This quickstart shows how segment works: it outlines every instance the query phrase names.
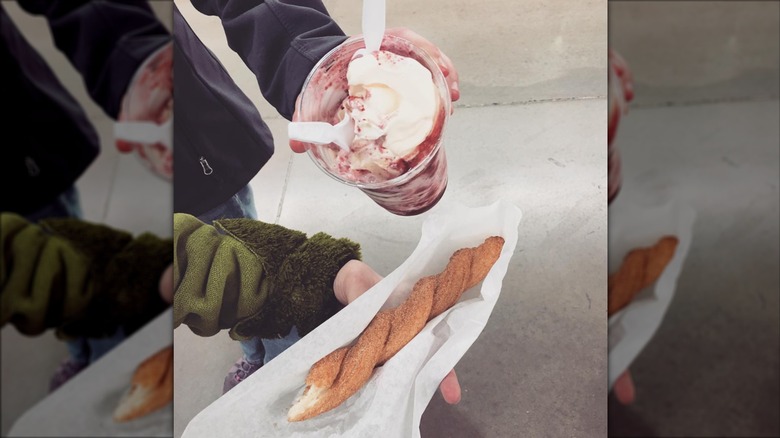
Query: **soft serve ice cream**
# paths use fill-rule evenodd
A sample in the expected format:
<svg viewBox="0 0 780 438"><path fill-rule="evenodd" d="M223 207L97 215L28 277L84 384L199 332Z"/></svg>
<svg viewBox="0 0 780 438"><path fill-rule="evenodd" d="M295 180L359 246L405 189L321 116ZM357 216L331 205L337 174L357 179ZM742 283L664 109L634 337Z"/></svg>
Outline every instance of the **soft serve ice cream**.
<svg viewBox="0 0 780 438"><path fill-rule="evenodd" d="M400 176L422 159L431 149L426 147L426 140L434 129L441 106L438 93L430 71L416 60L387 51L379 51L358 56L350 62L347 71L348 96L344 100L335 117L334 123L342 119L347 111L354 122L355 138L349 151L340 151L338 159L339 172L346 177L363 182L374 182L387 180Z"/></svg>

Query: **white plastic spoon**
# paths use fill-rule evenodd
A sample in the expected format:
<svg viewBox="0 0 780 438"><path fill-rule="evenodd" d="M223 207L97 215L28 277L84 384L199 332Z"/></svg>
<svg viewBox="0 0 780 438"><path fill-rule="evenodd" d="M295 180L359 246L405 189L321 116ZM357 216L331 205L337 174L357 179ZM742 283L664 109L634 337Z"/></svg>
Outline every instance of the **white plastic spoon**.
<svg viewBox="0 0 780 438"><path fill-rule="evenodd" d="M369 53L379 51L385 31L386 15L386 7L385 0L364 0L363 5L362 28L366 49Z"/></svg>
<svg viewBox="0 0 780 438"><path fill-rule="evenodd" d="M324 122L291 122L288 126L288 135L290 139L309 143L320 144L327 144L334 143L348 152L354 139L354 123L347 112L344 117L338 124L334 125Z"/></svg>
<svg viewBox="0 0 780 438"><path fill-rule="evenodd" d="M353 59L364 55L368 53L372 53L380 50L381 43L385 33L386 17L386 7L385 0L364 0L363 4L362 27L365 49L360 49L355 52Z"/></svg>

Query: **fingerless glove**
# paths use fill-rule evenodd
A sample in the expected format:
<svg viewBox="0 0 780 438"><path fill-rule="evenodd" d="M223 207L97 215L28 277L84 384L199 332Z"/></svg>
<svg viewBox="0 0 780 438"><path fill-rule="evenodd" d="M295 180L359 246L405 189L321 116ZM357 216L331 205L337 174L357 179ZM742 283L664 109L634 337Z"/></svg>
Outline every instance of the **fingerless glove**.
<svg viewBox="0 0 780 438"><path fill-rule="evenodd" d="M21 332L28 335L37 335L50 328L55 328L60 338L83 337L97 338L112 335L120 325L129 336L169 306L160 298L159 281L162 273L173 260L172 239L162 239L147 232L135 238L127 232L73 218L47 219L35 224L14 213L1 213L2 266L0 272L0 303L0 327L10 322Z"/></svg>

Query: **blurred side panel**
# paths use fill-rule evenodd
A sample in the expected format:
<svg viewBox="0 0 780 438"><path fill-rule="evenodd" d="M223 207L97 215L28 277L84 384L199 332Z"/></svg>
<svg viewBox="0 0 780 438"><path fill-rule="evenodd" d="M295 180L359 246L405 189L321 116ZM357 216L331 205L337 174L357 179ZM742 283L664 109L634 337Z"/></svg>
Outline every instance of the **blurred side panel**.
<svg viewBox="0 0 780 438"><path fill-rule="evenodd" d="M121 425L111 418L139 363L171 343L172 333L158 289L160 276L172 257L171 243L172 178L154 166L156 150L162 158L171 154L167 148L132 140L120 145L117 126L125 122L144 122L133 134L140 139L171 116L172 105L170 64L165 62L165 48L169 45L172 26L172 1L3 0L2 5L2 37L0 47L3 65L4 151L0 208L3 241L1 378L2 398L0 436L109 436L133 434L166 436L171 433L172 404L143 420ZM38 325L24 324L21 313L42 316ZM24 220L25 238L9 229ZM134 308L120 304L131 296ZM35 247L52 253L36 255ZM125 266L117 276L113 270L117 266ZM65 332L84 334L64 337ZM103 406L94 409L85 403Z"/></svg>
<svg viewBox="0 0 780 438"><path fill-rule="evenodd" d="M619 150L623 183L615 204L652 205L674 199L692 207L697 214L690 249L675 287L675 294L654 336L635 359L609 399L609 436L780 436L780 234L779 180L780 167L780 2L683 2L610 2L609 46L623 57L633 80L633 97L617 128L614 146Z"/></svg>

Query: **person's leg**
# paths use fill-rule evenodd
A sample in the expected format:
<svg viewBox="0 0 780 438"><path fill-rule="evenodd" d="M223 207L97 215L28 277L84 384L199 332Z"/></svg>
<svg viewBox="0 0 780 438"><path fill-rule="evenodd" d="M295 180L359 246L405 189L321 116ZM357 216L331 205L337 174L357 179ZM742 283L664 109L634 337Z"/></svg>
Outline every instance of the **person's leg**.
<svg viewBox="0 0 780 438"><path fill-rule="evenodd" d="M241 358L231 367L223 383L223 393L227 392L250 375L264 364L264 358L266 354L263 343L259 338L253 338L243 341L239 341L243 354ZM225 202L214 208L198 216L198 220L211 225L216 220L222 219L245 218L256 219L257 215L251 187L247 185Z"/></svg>
<svg viewBox="0 0 780 438"><path fill-rule="evenodd" d="M56 201L43 209L48 209L41 218L65 217L84 218L77 187L73 185L59 196ZM90 354L89 343L86 338L77 338L66 342L70 356L70 360L65 362L64 369L65 373L57 373L54 377L66 375L68 371L75 373L68 377L65 381L75 375L82 369L89 365L90 361ZM75 366L67 362L74 362Z"/></svg>
<svg viewBox="0 0 780 438"><path fill-rule="evenodd" d="M262 365L264 361L265 354L263 350L263 346L260 342L259 338L253 338L239 342L241 346L244 356L249 363L257 365Z"/></svg>
<svg viewBox="0 0 780 438"><path fill-rule="evenodd" d="M264 362L267 363L291 346L300 339L298 332L296 327L293 327L290 333L284 337L276 339L263 339L262 341L265 351Z"/></svg>
<svg viewBox="0 0 780 438"><path fill-rule="evenodd" d="M114 335L103 338L78 338L66 341L70 358L63 363L53 379L61 379L65 377L65 381L102 356L124 340L125 336L122 329L118 328ZM36 212L39 218L70 217L83 218L83 213L77 188L73 186L62 194L51 204ZM73 373L68 378L67 373Z"/></svg>
<svg viewBox="0 0 780 438"><path fill-rule="evenodd" d="M52 218L70 218L68 217L81 218L83 216L77 188L73 185L47 205L32 213L25 215L26 219L32 222L39 222L42 220Z"/></svg>
<svg viewBox="0 0 780 438"><path fill-rule="evenodd" d="M223 383L223 394L227 392L264 365L264 359L265 351L262 343L259 338L252 338L247 340L239 341L243 354L241 358L232 365Z"/></svg>
<svg viewBox="0 0 780 438"><path fill-rule="evenodd" d="M225 392L243 379L242 374L249 375L262 364L267 363L300 339L296 328L294 326L289 335L282 338L274 339L262 339L254 338L247 341L240 341L244 356L234 365L225 382ZM245 218L258 219L251 188L248 184L228 201L199 217L202 221L210 223L214 220L221 218ZM246 373L247 362L252 368L251 372ZM241 377L238 381L235 377Z"/></svg>
<svg viewBox="0 0 780 438"><path fill-rule="evenodd" d="M65 341L67 346L69 356L57 369L50 382L50 391L55 390L100 357L123 341L125 337L120 327L113 336L102 338L76 338ZM82 218L83 214L78 191L74 184L52 202L35 212L27 216L28 220L37 222L48 218Z"/></svg>
<svg viewBox="0 0 780 438"><path fill-rule="evenodd" d="M257 214L253 198L253 193L251 188L248 184L233 196L223 203L212 209L198 216L198 219L205 223L212 225L215 220L241 218L257 219Z"/></svg>
<svg viewBox="0 0 780 438"><path fill-rule="evenodd" d="M258 217L256 207L254 201L254 195L250 185L248 183L245 187L236 194L236 200L241 209L244 216L242 217L250 218L256 220Z"/></svg>
<svg viewBox="0 0 780 438"><path fill-rule="evenodd" d="M50 379L49 387L49 391L53 392L89 365L89 350L86 339L82 338L78 338L66 341L69 356L59 365Z"/></svg>
<svg viewBox="0 0 780 438"><path fill-rule="evenodd" d="M254 338L244 341L239 341L244 355L232 366L223 384L223 393L228 391L266 363L288 348L300 339L297 330L294 326L291 333L284 337L276 339L264 339ZM226 202L203 214L198 217L202 222L212 224L214 220L228 218L243 218L258 219L251 186L247 185Z"/></svg>
<svg viewBox="0 0 780 438"><path fill-rule="evenodd" d="M61 202L67 213L71 217L83 218L83 212L80 200L79 192L75 185L69 189L64 192L60 197Z"/></svg>
<svg viewBox="0 0 780 438"><path fill-rule="evenodd" d="M87 339L90 354L89 359L90 364L95 362L125 339L125 334L122 328L118 327L116 331L113 335L101 338L91 338Z"/></svg>
<svg viewBox="0 0 780 438"><path fill-rule="evenodd" d="M82 364L87 365L90 360L89 350L86 338L76 338L68 341L66 343L70 357L76 362Z"/></svg>
<svg viewBox="0 0 780 438"><path fill-rule="evenodd" d="M50 391L54 391L89 365L90 361L90 352L88 343L85 337L65 340L69 356L57 368L50 381ZM83 215L77 188L73 185L51 202L36 211L25 216L30 222L39 222L45 219L56 218L81 218Z"/></svg>

